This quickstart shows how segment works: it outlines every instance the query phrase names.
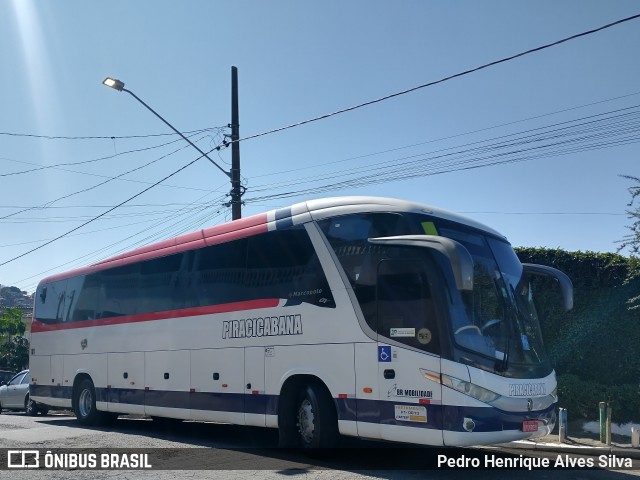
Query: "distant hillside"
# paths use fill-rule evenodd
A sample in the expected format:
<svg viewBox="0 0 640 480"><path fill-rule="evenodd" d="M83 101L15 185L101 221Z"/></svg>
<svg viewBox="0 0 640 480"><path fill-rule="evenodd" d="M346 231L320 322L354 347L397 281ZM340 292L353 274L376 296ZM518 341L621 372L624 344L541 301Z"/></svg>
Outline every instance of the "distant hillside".
<svg viewBox="0 0 640 480"><path fill-rule="evenodd" d="M33 295L28 294L26 291L22 291L18 288L14 286L8 286L0 285L0 307L8 308L11 307L24 307L29 308L33 306Z"/></svg>

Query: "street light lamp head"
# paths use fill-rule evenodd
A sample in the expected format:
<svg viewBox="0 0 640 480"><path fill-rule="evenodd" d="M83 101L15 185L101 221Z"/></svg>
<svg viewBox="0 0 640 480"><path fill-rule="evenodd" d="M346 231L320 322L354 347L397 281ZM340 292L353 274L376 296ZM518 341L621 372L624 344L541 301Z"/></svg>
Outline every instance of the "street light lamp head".
<svg viewBox="0 0 640 480"><path fill-rule="evenodd" d="M104 79L102 83L107 86L116 90L121 91L124 89L125 84L119 80L111 78L112 77L108 77Z"/></svg>

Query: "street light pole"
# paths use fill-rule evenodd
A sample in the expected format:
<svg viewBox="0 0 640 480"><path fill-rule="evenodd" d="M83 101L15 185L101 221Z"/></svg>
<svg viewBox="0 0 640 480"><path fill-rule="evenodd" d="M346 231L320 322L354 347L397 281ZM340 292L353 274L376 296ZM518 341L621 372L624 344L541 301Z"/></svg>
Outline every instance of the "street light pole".
<svg viewBox="0 0 640 480"><path fill-rule="evenodd" d="M124 88L124 83L116 79L108 77L103 81L104 85L119 91L123 91L128 93L144 106L168 126L176 133L179 135L199 152L228 177L232 180L232 199L233 197L233 182L232 173L226 171L214 161L203 151L172 125L130 90ZM239 177L239 171L238 173L238 179Z"/></svg>

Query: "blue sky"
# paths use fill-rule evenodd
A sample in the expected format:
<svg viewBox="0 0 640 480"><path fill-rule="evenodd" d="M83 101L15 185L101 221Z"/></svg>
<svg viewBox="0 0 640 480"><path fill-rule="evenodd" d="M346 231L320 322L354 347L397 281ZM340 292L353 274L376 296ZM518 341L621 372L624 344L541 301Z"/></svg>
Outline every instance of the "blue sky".
<svg viewBox="0 0 640 480"><path fill-rule="evenodd" d="M219 144L230 120L230 66L239 67L241 138L401 91L639 13L638 3L630 1L469 1L447 2L421 1L235 1L45 1L7 0L0 3L0 106L0 264L66 232L128 198L199 156L131 96L102 86L105 76L116 77L182 132L194 132L192 139L205 151ZM640 43L640 19L598 33L349 113L241 143L242 175L246 188L244 216L309 199L337 195L379 195L413 200L464 213L504 233L515 246L559 247L569 250L614 251L625 232L629 182L619 175L638 175L637 115L640 95L637 47ZM229 220L230 210L222 206L230 187L225 176L206 160L201 160L113 213L35 252L0 267L0 282L32 291L41 277L83 265L147 243ZM228 170L230 149L211 156ZM327 187L344 178L354 180L348 188ZM137 167L142 167L96 188L88 189ZM59 166L16 175L26 169ZM41 137L104 137L66 139Z"/></svg>

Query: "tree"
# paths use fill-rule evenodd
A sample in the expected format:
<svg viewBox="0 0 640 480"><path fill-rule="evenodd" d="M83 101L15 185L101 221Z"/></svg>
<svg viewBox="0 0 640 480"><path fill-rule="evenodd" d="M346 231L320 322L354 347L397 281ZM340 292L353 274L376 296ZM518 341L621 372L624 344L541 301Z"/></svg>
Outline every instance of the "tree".
<svg viewBox="0 0 640 480"><path fill-rule="evenodd" d="M27 292L22 292L18 287L12 286L8 286L0 288L0 294L11 293L20 294L25 293Z"/></svg>
<svg viewBox="0 0 640 480"><path fill-rule="evenodd" d="M630 233L623 238L620 242L619 252L627 248L630 253L630 267L627 282L640 277L640 205L635 204L636 200L640 197L640 178L632 176L623 175L622 177L637 183L628 188L631 198L628 204L629 209L626 211L628 218L633 221L628 227ZM628 300L632 308L640 308L640 294Z"/></svg>
<svg viewBox="0 0 640 480"><path fill-rule="evenodd" d="M28 340L23 336L25 332L25 327L20 310L13 308L8 308L0 317L0 368L18 371L28 365Z"/></svg>

